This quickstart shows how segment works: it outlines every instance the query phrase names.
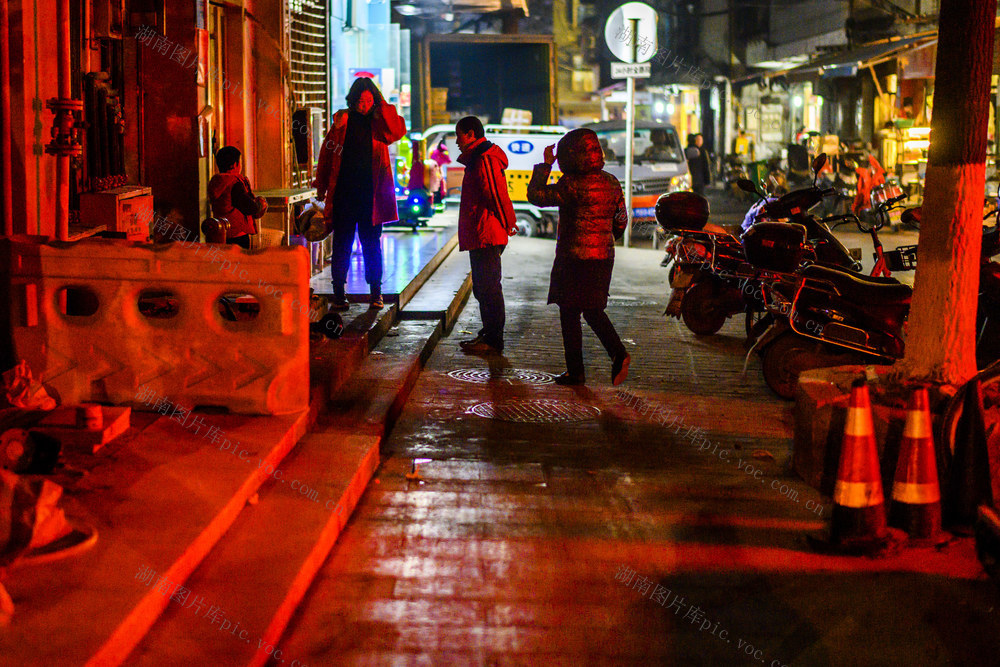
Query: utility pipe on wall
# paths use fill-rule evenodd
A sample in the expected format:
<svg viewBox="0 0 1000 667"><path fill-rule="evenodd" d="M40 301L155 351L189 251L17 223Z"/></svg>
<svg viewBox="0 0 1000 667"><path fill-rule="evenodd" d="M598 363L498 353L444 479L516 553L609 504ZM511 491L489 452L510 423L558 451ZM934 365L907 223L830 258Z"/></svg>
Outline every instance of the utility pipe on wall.
<svg viewBox="0 0 1000 667"><path fill-rule="evenodd" d="M46 147L46 153L56 156L56 239L61 240L68 240L70 167L70 159L82 154L80 135L82 123L78 122L78 117L83 111L83 101L72 99L72 88L70 52L70 21L69 0L57 0L57 32L58 88L59 97L47 101L46 105L55 115L51 132L52 140Z"/></svg>
<svg viewBox="0 0 1000 667"><path fill-rule="evenodd" d="M12 133L10 100L11 94L9 48L9 5L5 0L0 3L0 87L2 91L0 98L0 216L3 226L3 233L8 236L13 235L12 188Z"/></svg>
<svg viewBox="0 0 1000 667"><path fill-rule="evenodd" d="M69 100L72 96L70 73L71 64L70 55L70 23L69 0L57 0L57 27L59 96L60 100ZM57 164L56 185L57 189L56 212L56 237L60 240L68 240L69 200L70 156L64 151L57 155Z"/></svg>

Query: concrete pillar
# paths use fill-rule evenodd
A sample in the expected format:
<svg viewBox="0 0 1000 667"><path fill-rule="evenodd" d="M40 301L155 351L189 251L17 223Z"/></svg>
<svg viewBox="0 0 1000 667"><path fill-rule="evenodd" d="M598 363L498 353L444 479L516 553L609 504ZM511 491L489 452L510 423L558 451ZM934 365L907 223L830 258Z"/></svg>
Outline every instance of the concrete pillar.
<svg viewBox="0 0 1000 667"><path fill-rule="evenodd" d="M58 96L57 31L53 29L51 17L56 16L56 3L52 0L12 0L8 3L10 71L9 89L11 144L11 205L14 233L55 235L56 158L44 153L44 146L50 139L49 130L52 126L52 113L44 107L44 101Z"/></svg>

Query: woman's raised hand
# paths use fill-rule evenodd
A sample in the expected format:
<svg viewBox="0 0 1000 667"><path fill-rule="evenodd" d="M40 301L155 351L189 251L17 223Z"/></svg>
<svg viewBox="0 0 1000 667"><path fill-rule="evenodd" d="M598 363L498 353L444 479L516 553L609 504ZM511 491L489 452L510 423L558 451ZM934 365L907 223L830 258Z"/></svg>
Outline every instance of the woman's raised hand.
<svg viewBox="0 0 1000 667"><path fill-rule="evenodd" d="M555 145L550 145L545 148L543 154L543 158L546 163L551 166L555 162L556 158L554 153Z"/></svg>

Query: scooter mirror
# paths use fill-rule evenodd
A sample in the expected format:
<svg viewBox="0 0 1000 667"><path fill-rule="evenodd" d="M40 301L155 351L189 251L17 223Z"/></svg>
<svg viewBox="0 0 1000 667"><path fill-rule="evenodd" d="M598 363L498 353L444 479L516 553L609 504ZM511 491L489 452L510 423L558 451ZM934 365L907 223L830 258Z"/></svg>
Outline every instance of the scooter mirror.
<svg viewBox="0 0 1000 667"><path fill-rule="evenodd" d="M825 165L827 161L827 155L824 153L819 153L813 161L812 164L812 169L814 174L818 174L822 169Z"/></svg>
<svg viewBox="0 0 1000 667"><path fill-rule="evenodd" d="M759 194L753 181L746 179L740 179L737 181L737 185L742 191L754 194Z"/></svg>

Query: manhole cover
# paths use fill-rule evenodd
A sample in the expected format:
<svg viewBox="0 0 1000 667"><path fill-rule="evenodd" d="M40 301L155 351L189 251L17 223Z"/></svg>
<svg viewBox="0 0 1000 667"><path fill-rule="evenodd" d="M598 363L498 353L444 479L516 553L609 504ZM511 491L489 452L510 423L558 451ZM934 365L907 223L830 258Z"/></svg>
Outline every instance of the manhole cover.
<svg viewBox="0 0 1000 667"><path fill-rule="evenodd" d="M491 402L481 403L470 408L469 412L483 418L522 423L557 423L583 421L596 418L601 412L598 408L580 403L553 399L537 399L531 400L506 402L499 404Z"/></svg>
<svg viewBox="0 0 1000 667"><path fill-rule="evenodd" d="M447 376L460 381L481 384L485 384L491 381L497 381L513 385L540 385L553 383L554 378L552 374L535 370L508 368L493 370L481 368L474 369L460 369L449 372Z"/></svg>

